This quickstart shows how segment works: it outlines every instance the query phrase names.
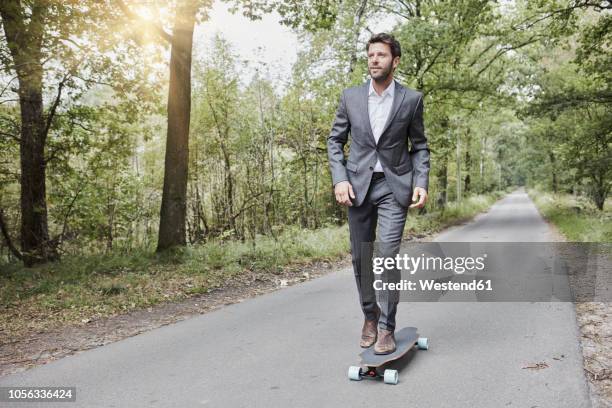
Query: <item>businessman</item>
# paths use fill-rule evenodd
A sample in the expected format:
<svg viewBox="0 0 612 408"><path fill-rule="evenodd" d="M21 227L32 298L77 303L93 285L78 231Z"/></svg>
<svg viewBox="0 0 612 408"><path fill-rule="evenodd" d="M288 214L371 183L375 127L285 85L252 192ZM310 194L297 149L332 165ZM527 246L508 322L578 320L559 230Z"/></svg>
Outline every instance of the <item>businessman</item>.
<svg viewBox="0 0 612 408"><path fill-rule="evenodd" d="M373 245L377 237L377 256L394 257L399 250L406 219L408 208L421 208L426 204L430 164L430 155L423 123L423 93L402 86L394 78L394 73L400 61L401 49L399 42L390 34L380 33L371 37L366 46L370 79L363 85L346 89L342 92L339 105L328 141L328 156L336 200L340 205L347 206L353 267L361 305L365 320L362 329L360 346L366 348L374 345L374 352L378 354L390 354L396 349L394 334L398 296L383 296L379 306L373 293L372 282L373 273L372 269ZM344 147L351 135L350 153L346 161L344 154Z"/></svg>

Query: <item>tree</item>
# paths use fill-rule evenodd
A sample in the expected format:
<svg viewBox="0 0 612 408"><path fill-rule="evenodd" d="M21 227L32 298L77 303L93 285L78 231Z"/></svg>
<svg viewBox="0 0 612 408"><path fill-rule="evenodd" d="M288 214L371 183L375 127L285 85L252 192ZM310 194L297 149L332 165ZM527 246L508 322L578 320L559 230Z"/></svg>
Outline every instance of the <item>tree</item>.
<svg viewBox="0 0 612 408"><path fill-rule="evenodd" d="M5 36L12 59L12 67L16 72L19 85L19 100L21 121L20 142L21 172L21 255L27 266L57 258L56 250L49 239L47 219L45 145L50 125L62 92L62 83L58 88L58 96L45 115L43 103L43 48L47 39L45 33L46 23L51 13L43 2L35 2L31 7L27 7L17 0L1 2L0 9Z"/></svg>
<svg viewBox="0 0 612 408"><path fill-rule="evenodd" d="M177 2L172 34L165 31L161 24L152 23L160 36L171 45L170 71L167 110L167 133L163 188L157 249L158 252L176 246L186 246L187 185L188 179L189 133L191 106L191 66L194 28L198 11L205 5L210 5L198 0L187 0ZM122 0L118 0L118 5L130 19L136 20L140 19Z"/></svg>

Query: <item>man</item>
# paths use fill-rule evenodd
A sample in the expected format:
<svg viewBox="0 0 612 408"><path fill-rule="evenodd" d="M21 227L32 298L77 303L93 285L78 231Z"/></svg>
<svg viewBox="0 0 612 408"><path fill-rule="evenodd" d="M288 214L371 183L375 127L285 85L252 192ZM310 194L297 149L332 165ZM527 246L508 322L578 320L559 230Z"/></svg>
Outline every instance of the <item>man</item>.
<svg viewBox="0 0 612 408"><path fill-rule="evenodd" d="M381 33L371 37L367 44L368 68L371 79L361 86L345 89L341 95L340 102L328 141L328 155L335 195L337 202L348 207L348 216L353 267L365 320L363 325L360 346L366 348L374 345L374 352L378 354L392 353L396 349L394 336L397 299L389 296L379 306L372 294L372 246L376 238L376 231L378 223L378 241L381 245L379 256L394 257L399 250L408 208L421 208L426 204L430 164L429 159L430 155L423 123L423 93L404 87L394 80L393 75L401 56L400 44L392 35ZM350 156L345 160L343 149L351 133Z"/></svg>

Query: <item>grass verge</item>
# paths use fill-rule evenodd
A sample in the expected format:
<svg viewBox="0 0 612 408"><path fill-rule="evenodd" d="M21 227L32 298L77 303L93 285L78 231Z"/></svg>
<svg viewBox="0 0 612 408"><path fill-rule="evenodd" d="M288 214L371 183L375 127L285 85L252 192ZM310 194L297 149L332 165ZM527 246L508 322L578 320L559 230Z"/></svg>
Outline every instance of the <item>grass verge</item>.
<svg viewBox="0 0 612 408"><path fill-rule="evenodd" d="M612 211L608 202L604 207L604 211L600 211L587 199L581 196L576 197L569 194L555 194L547 192L543 192L533 189L529 189L528 193L544 217L557 226L562 234L570 241L575 242L612 242Z"/></svg>

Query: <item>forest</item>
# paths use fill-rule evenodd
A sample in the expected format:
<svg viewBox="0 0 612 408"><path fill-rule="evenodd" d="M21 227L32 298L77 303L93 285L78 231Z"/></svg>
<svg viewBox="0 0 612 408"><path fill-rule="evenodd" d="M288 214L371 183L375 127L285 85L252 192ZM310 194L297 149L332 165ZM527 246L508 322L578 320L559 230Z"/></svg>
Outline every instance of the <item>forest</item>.
<svg viewBox="0 0 612 408"><path fill-rule="evenodd" d="M289 76L280 77L273 63L240 60L232 43L220 35L205 44L194 34L196 25L206 26L213 3L205 0L162 1L114 0L2 0L0 10L0 268L51 264L79 256L162 252L172 248L195 247L209 242L246 243L255 247L260 239L276 240L292 231L317 230L346 223L345 209L335 203L327 159L326 143L342 89L363 83L367 76L365 45L377 21L392 21L390 31L402 44L402 58L394 77L407 87L424 92L425 126L431 152L429 200L419 215L440 212L471 197L522 185L582 197L601 212L610 191L612 115L610 32L612 19L610 2L591 0L444 1L440 0L228 0L231 10L255 21L272 12L299 37L300 46ZM200 56L193 53L195 44L205 50Z"/></svg>

